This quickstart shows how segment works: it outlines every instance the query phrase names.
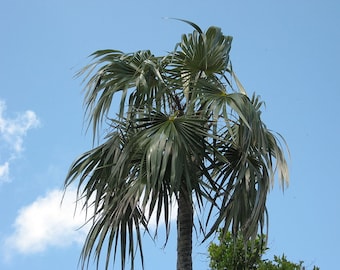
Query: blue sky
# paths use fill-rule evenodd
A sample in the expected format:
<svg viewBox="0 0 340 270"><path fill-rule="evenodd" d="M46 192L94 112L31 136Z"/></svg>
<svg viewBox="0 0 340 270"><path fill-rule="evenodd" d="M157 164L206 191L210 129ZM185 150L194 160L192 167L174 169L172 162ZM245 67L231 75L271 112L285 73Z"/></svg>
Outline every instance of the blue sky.
<svg viewBox="0 0 340 270"><path fill-rule="evenodd" d="M165 17L184 18L195 22L205 29L211 25L220 26L225 34L234 36L231 54L234 69L248 92L259 94L267 104L262 115L268 127L280 133L285 137L291 152L290 167L291 183L283 194L277 182L269 195L269 255L285 253L290 260L304 260L307 268L315 264L324 269L335 269L338 265L340 233L340 181L338 172L340 145L339 139L340 89L340 3L336 0L314 0L288 1L266 0L212 1L188 0L157 1L69 0L50 1L2 0L0 4L0 211L0 270L21 269L76 269L82 242L87 228L77 230L85 218L82 213L74 214L75 191L70 190L61 209L60 200L63 181L72 160L92 146L90 134L86 134L83 123L82 90L81 80L73 77L77 70L89 62L87 56L96 50L110 48L131 52L141 49L151 49L157 56L173 49L183 33L192 32L190 26L176 21L161 19ZM176 269L176 248L175 237L171 238L166 249L162 249L162 241L154 243L145 237L146 269ZM200 246L194 241L194 270L207 270L208 266L205 243Z"/></svg>

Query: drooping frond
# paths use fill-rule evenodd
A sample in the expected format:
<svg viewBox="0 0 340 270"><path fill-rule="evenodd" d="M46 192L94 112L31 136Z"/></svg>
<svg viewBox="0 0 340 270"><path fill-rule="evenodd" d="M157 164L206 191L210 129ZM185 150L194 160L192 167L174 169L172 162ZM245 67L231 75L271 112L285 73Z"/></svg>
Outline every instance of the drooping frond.
<svg viewBox="0 0 340 270"><path fill-rule="evenodd" d="M85 97L84 102L89 124L93 123L93 130L94 136L98 130L98 125L107 117L112 107L112 102L114 97L120 99L118 113L119 117L123 118L127 110L132 107L142 107L147 106L151 107L164 105L167 101L167 93L164 88L163 74L164 65L163 58L156 57L149 51L139 51L135 53L126 54L120 51L114 50L100 50L92 54L93 58L93 63L85 67L78 75L85 74L88 79L85 90Z"/></svg>
<svg viewBox="0 0 340 270"><path fill-rule="evenodd" d="M218 214L207 237L214 233L218 227L222 225L225 231L232 229L233 233L243 232L245 238L255 237L259 228L262 230L267 221L267 217L266 202L267 194L274 180L275 171L277 170L281 181L288 184L289 176L283 150L277 137L269 130L265 126L260 117L260 110L261 104L258 99L254 96L244 108L249 108L244 110L242 114L246 117L247 125L241 118L224 131L220 141L215 144L216 150L219 154L216 157L218 162L211 164L218 187L214 192L219 209Z"/></svg>
<svg viewBox="0 0 340 270"><path fill-rule="evenodd" d="M128 250L129 257L133 259L135 255L135 243L138 247L142 256L141 239L141 227L147 230L147 222L145 216L141 211L138 203L144 187L138 183L139 171L135 168L138 155L132 156L124 152L125 148L125 142L118 132L114 132L108 136L107 141L98 147L85 153L76 160L71 167L65 185L68 186L78 180L78 196L83 202L83 208L88 210L89 214L93 213L88 222L92 225L84 245L81 256L82 268L94 252L98 262L105 241L107 241L107 248L106 267L107 269L112 247L116 255L118 244L120 242L121 256L121 264L124 265L126 256L125 250Z"/></svg>

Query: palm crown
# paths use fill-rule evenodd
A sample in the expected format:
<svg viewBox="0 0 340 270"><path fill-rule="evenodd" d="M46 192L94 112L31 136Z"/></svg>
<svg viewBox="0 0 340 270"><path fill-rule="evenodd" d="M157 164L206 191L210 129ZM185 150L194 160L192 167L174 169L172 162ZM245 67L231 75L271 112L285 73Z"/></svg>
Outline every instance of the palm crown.
<svg viewBox="0 0 340 270"><path fill-rule="evenodd" d="M112 252L115 258L119 249L123 269L125 264L127 251L134 268L135 246L139 250L143 264L142 232L147 230L151 215L155 215L157 226L164 221L166 228L166 237L170 232L170 216L173 203L178 202L178 227L184 228L185 223L189 228L186 235L193 231L193 211L206 211L205 220L199 223L206 239L221 226L226 231L231 228L234 233L241 232L248 238L257 234L258 228L262 229L266 220L266 196L277 168L281 181L288 181L287 165L280 141L262 122L260 112L262 103L257 96L248 97L245 91L233 72L229 59L232 38L224 35L218 27L210 27L205 33L195 24L188 22L196 29L190 34L184 35L173 52L161 57L156 57L149 51L139 51L127 54L116 50L103 50L93 53L94 61L83 69L80 74L86 74L87 85L85 95L86 114L93 127L94 138L98 135L103 119L109 124L109 131L101 144L80 156L72 165L65 181L66 187L78 180L78 196L84 199L84 208L93 207L92 225L84 245L81 258L84 266L93 252L98 260L105 241L107 239L106 268ZM117 117L109 118L114 100L118 100ZM181 211L190 217L188 221L180 222L182 216ZM180 259L176 269L185 269Z"/></svg>

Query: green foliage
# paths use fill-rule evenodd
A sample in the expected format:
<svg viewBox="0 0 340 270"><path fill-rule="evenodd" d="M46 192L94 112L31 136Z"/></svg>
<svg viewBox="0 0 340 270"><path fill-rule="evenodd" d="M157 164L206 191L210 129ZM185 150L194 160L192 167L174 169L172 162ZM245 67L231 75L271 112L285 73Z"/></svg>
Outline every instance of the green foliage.
<svg viewBox="0 0 340 270"><path fill-rule="evenodd" d="M284 254L280 257L275 255L273 261L260 259L268 249L265 245L265 241L266 237L258 235L255 241L247 241L240 235L234 238L230 232L223 234L221 231L218 238L220 244L211 243L208 249L210 260L210 264L211 270L304 270L303 261L296 263L287 260L286 256ZM320 270L318 266L314 266L312 270Z"/></svg>
<svg viewBox="0 0 340 270"><path fill-rule="evenodd" d="M99 145L81 155L71 166L65 181L65 189L76 182L79 202L85 210L91 208L89 219L90 228L81 255L81 267L85 268L93 255L97 263L104 256L106 270L111 260L119 256L123 270L129 259L133 270L135 257L139 254L143 265L142 235L148 230L151 217L156 216L156 235L159 224L165 224L166 240L170 232L172 206L178 202L180 197L196 211L208 210L208 214L199 223L206 239L222 226L226 232L231 226L234 232L241 232L246 239L253 237L266 225L267 218L266 201L267 193L273 182L276 172L283 183L287 182L289 177L283 149L281 145L282 138L266 127L261 118L262 103L255 94L249 97L234 73L229 58L232 38L223 34L220 28L211 25L205 33L195 24L188 22L194 28L193 32L182 36L174 51L162 56L156 56L148 50L127 53L117 50L100 50L93 53L93 61L80 72L86 82L84 102L88 124L92 126L93 138L104 138ZM105 135L100 134L104 123L108 124ZM115 103L117 116L110 115ZM194 227L193 221L189 220L187 226ZM186 250L185 246L177 250ZM186 254L192 254L190 249Z"/></svg>
<svg viewBox="0 0 340 270"><path fill-rule="evenodd" d="M259 270L299 270L303 269L302 266L303 262L301 261L298 263L289 262L284 254L280 257L275 255L273 261L265 260L267 261L262 261L258 269Z"/></svg>
<svg viewBox="0 0 340 270"><path fill-rule="evenodd" d="M257 269L261 262L261 257L266 250L264 240L265 240L265 236L260 237L259 235L254 242L245 242L242 236L234 238L230 232L227 232L224 236L220 232L219 239L220 244L211 243L208 249L210 256L210 265L211 269L216 270L223 270L227 269L238 270L253 270Z"/></svg>

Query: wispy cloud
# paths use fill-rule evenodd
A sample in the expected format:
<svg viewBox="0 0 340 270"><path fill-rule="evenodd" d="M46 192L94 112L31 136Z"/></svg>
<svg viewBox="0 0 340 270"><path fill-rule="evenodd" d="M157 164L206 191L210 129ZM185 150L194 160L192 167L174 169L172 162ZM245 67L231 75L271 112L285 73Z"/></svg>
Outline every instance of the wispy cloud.
<svg viewBox="0 0 340 270"><path fill-rule="evenodd" d="M52 246L57 247L68 246L74 243L82 243L89 228L83 225L86 217L85 212L75 212L76 190L69 189L64 198L63 197L63 191L56 189L49 192L44 196L38 198L31 204L22 208L19 212L14 224L14 232L5 241L5 245L8 252L17 252L23 254L31 254L41 252ZM61 204L62 197L64 202Z"/></svg>
<svg viewBox="0 0 340 270"><path fill-rule="evenodd" d="M19 114L17 114L15 118L7 118L5 114L6 110L6 103L0 99L0 148L1 152L0 159L0 183L2 182L9 181L10 173L10 164L13 160L17 158L23 150L23 140L27 133L29 129L37 127L39 124L39 120L37 116L33 111L29 110Z"/></svg>
<svg viewBox="0 0 340 270"><path fill-rule="evenodd" d="M2 178L4 180L9 179L9 163L7 160L4 164L0 165L0 183Z"/></svg>

